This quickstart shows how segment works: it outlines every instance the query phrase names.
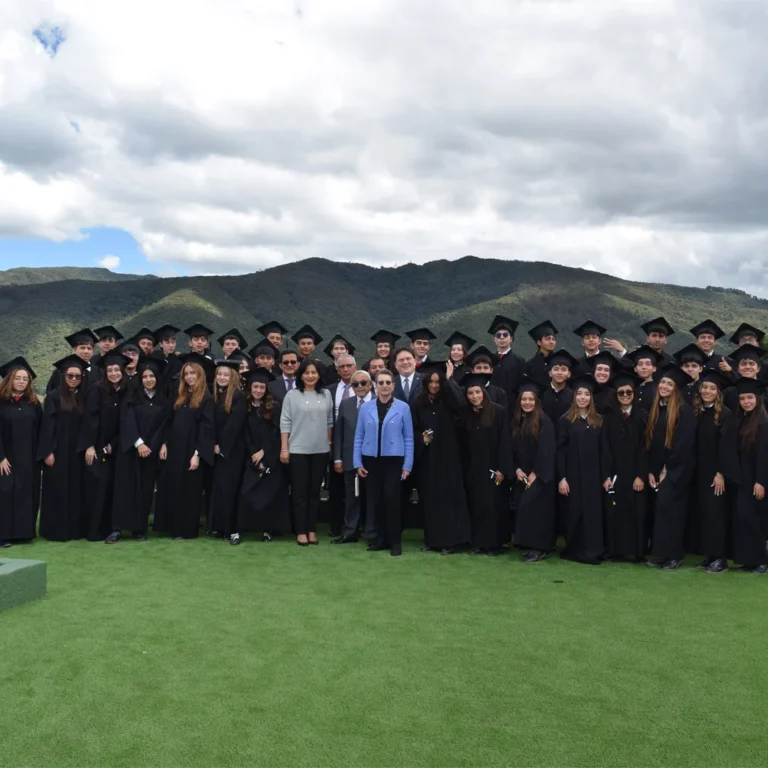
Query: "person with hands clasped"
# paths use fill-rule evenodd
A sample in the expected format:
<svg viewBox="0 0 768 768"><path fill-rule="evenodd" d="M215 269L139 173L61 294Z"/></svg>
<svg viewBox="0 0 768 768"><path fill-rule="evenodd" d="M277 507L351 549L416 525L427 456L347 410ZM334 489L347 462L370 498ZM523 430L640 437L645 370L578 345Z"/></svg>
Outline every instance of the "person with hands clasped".
<svg viewBox="0 0 768 768"><path fill-rule="evenodd" d="M402 554L401 541L402 528L401 515L401 482L407 479L412 469L414 452L413 426L410 408L406 402L394 398L394 376L388 369L378 371L375 380L377 398L362 404L356 426L354 446L354 465L359 477L366 479L368 499L372 502L375 510L378 532L378 540L367 547L368 551L390 550L392 556L398 556Z"/></svg>

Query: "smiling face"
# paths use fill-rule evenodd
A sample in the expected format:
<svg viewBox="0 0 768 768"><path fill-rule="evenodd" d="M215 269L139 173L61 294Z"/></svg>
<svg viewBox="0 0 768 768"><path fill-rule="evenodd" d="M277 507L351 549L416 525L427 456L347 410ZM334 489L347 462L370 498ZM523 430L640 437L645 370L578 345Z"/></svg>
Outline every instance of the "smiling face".
<svg viewBox="0 0 768 768"><path fill-rule="evenodd" d="M185 366L183 373L183 379L185 383L189 388L193 388L197 384L198 380L198 374L196 370L193 366Z"/></svg>
<svg viewBox="0 0 768 768"><path fill-rule="evenodd" d="M376 354L380 357L386 359L390 357L392 351L390 342L377 342L376 347Z"/></svg>
<svg viewBox="0 0 768 768"><path fill-rule="evenodd" d="M114 385L118 384L123 378L123 373L122 369L120 365L108 365L106 368L106 377L109 382Z"/></svg>
<svg viewBox="0 0 768 768"><path fill-rule="evenodd" d="M706 405L710 405L715 402L718 392L717 386L712 382L706 381L701 383L699 392L702 402Z"/></svg>
<svg viewBox="0 0 768 768"><path fill-rule="evenodd" d="M558 387L563 385L571 376L571 372L568 366L560 364L556 364L550 367L549 374L550 378Z"/></svg>
<svg viewBox="0 0 768 768"><path fill-rule="evenodd" d="M154 344L153 340L147 338L143 338L138 341L139 347L146 356L150 356L152 353L154 348Z"/></svg>
<svg viewBox="0 0 768 768"><path fill-rule="evenodd" d="M668 398L676 388L675 382L671 379L667 377L663 377L659 380L657 389L659 396L664 399Z"/></svg>
<svg viewBox="0 0 768 768"><path fill-rule="evenodd" d="M744 358L738 362L738 373L744 378L756 379L761 366L756 360L749 358Z"/></svg>
<svg viewBox="0 0 768 768"><path fill-rule="evenodd" d="M415 355L420 359L427 355L430 349L430 342L425 339L419 339L412 342L411 346L414 351Z"/></svg>
<svg viewBox="0 0 768 768"><path fill-rule="evenodd" d="M459 364L463 362L465 355L464 347L460 344L455 344L451 346L449 355L451 360L454 364Z"/></svg>
<svg viewBox="0 0 768 768"><path fill-rule="evenodd" d="M525 413L530 413L534 411L536 404L536 398L533 392L526 391L521 394L520 399L520 404L521 410Z"/></svg>
<svg viewBox="0 0 768 768"><path fill-rule="evenodd" d="M708 354L713 351L716 341L715 336L711 333L700 333L697 338L696 342L702 351Z"/></svg>
<svg viewBox="0 0 768 768"><path fill-rule="evenodd" d="M267 334L267 339L277 348L281 347L282 341L282 335L278 332L271 332Z"/></svg>
<svg viewBox="0 0 768 768"><path fill-rule="evenodd" d="M585 334L582 338L582 344L587 354L592 355L596 354L599 350L601 339L600 335L596 334Z"/></svg>
<svg viewBox="0 0 768 768"><path fill-rule="evenodd" d="M238 341L234 338L227 338L223 340L222 349L225 357L228 357L235 352L239 348Z"/></svg>
<svg viewBox="0 0 768 768"><path fill-rule="evenodd" d="M401 350L397 355L395 362L397 372L403 376L410 376L414 371L416 366L415 363L415 359L412 353L407 350Z"/></svg>
<svg viewBox="0 0 768 768"><path fill-rule="evenodd" d="M557 342L556 336L550 334L544 336L536 342L537 344L543 354L547 354L551 353L555 349Z"/></svg>
<svg viewBox="0 0 768 768"><path fill-rule="evenodd" d="M386 365L384 360L380 358L374 358L370 361L369 368L369 372L372 378L374 377L377 372L386 368Z"/></svg>
<svg viewBox="0 0 768 768"><path fill-rule="evenodd" d="M484 389L480 386L475 385L468 388L466 392L466 397L469 403L475 408L481 407L483 403L485 395Z"/></svg>
<svg viewBox="0 0 768 768"><path fill-rule="evenodd" d="M146 369L142 374L141 378L142 384L145 390L150 391L154 391L157 385L157 381L156 377L154 373L151 369Z"/></svg>
<svg viewBox="0 0 768 768"><path fill-rule="evenodd" d="M611 374L611 366L602 363L595 366L594 377L597 382L601 384L605 384L609 381Z"/></svg>
<svg viewBox="0 0 768 768"><path fill-rule="evenodd" d="M108 352L115 348L116 344L116 340L115 337L106 337L99 340L98 344L101 356L105 356L107 352Z"/></svg>
<svg viewBox="0 0 768 768"><path fill-rule="evenodd" d="M65 384L71 389L76 389L81 385L83 376L80 368L76 366L71 366L66 369L64 376Z"/></svg>
<svg viewBox="0 0 768 768"><path fill-rule="evenodd" d="M430 374L427 384L427 387L429 394L435 396L440 392L441 385L440 384L440 376L436 373Z"/></svg>
<svg viewBox="0 0 768 768"><path fill-rule="evenodd" d="M360 372L357 372L352 378L352 386L354 394L359 398L363 398L371 391L372 385L371 380Z"/></svg>
<svg viewBox="0 0 768 768"><path fill-rule="evenodd" d="M310 363L305 369L301 377L305 387L308 388L313 389L319 380L319 375L316 366Z"/></svg>
<svg viewBox="0 0 768 768"><path fill-rule="evenodd" d="M756 408L758 403L756 394L751 393L739 394L739 402L740 406L744 411L748 413L754 411Z"/></svg>
<svg viewBox="0 0 768 768"><path fill-rule="evenodd" d="M574 401L579 409L584 409L588 408L592 400L592 394L586 387L579 387L574 394Z"/></svg>
<svg viewBox="0 0 768 768"><path fill-rule="evenodd" d="M229 384L231 376L233 372L229 368L224 366L219 366L216 371L216 385L220 388L226 388Z"/></svg>
<svg viewBox="0 0 768 768"><path fill-rule="evenodd" d="M139 352L133 349L129 349L123 353L129 358L131 362L126 366L127 370L131 371L135 371L139 358Z"/></svg>
<svg viewBox="0 0 768 768"><path fill-rule="evenodd" d="M380 373L376 379L376 388L379 398L386 400L392 395L393 389L393 377L388 373Z"/></svg>
<svg viewBox="0 0 768 768"><path fill-rule="evenodd" d="M649 358L642 358L637 361L634 369L636 374L644 381L650 380L657 369Z"/></svg>
<svg viewBox="0 0 768 768"><path fill-rule="evenodd" d="M250 393L253 400L262 400L267 390L267 383L260 381L252 381L250 388Z"/></svg>
<svg viewBox="0 0 768 768"><path fill-rule="evenodd" d="M632 405L634 398L634 389L628 385L623 385L617 389L617 399L621 408L627 408Z"/></svg>

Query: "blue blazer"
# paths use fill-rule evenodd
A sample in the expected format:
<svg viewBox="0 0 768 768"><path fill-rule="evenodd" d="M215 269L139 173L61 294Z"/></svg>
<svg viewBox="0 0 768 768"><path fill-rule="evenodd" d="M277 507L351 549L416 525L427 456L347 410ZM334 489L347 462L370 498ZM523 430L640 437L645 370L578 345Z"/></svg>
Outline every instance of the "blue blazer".
<svg viewBox="0 0 768 768"><path fill-rule="evenodd" d="M382 456L403 456L403 469L410 472L412 468L414 451L412 418L410 408L405 402L394 398L382 427ZM379 422L377 408L377 399L373 398L361 406L355 432L354 449L354 465L356 469L363 466L362 456L378 457L378 432Z"/></svg>

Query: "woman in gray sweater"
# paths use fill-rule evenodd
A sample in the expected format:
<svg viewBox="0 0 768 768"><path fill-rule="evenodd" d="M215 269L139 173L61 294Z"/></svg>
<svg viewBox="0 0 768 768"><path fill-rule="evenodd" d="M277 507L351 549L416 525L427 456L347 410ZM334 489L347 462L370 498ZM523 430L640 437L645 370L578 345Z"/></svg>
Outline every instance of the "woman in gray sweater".
<svg viewBox="0 0 768 768"><path fill-rule="evenodd" d="M283 401L280 421L281 441L280 461L290 466L292 505L298 546L306 546L318 543L316 535L316 524L319 510L321 486L327 465L333 424L333 400L329 392L321 385L319 366L313 359L303 361L296 375L296 387L288 392Z"/></svg>

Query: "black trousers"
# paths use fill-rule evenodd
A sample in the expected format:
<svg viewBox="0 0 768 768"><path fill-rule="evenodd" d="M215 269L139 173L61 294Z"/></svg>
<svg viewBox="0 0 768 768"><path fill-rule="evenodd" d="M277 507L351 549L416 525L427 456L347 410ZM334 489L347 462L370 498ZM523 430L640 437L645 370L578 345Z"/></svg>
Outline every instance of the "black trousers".
<svg viewBox="0 0 768 768"><path fill-rule="evenodd" d="M328 472L328 504L329 508L328 519L330 530L335 533L342 531L345 514L345 501L346 489L343 474L337 474L331 461Z"/></svg>
<svg viewBox="0 0 768 768"><path fill-rule="evenodd" d="M403 456L368 457L363 455L363 465L369 474L366 480L368 501L375 511L379 545L390 547L399 546L401 542L402 526L401 508L402 490L401 476L403 464Z"/></svg>
<svg viewBox="0 0 768 768"><path fill-rule="evenodd" d="M289 467L290 467L292 504L295 530L297 535L305 534L316 531L322 483L328 460L328 453L320 454L290 454Z"/></svg>

